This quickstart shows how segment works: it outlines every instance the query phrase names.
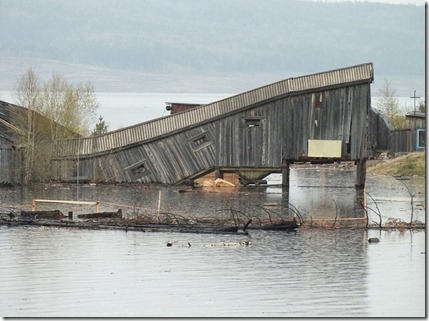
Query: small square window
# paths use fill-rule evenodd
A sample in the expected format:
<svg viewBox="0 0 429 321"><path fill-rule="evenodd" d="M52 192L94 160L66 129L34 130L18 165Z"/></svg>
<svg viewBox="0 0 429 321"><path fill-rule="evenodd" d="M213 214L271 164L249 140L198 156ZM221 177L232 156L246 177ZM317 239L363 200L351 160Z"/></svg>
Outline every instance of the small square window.
<svg viewBox="0 0 429 321"><path fill-rule="evenodd" d="M323 93L321 92L317 93L315 93L314 96L314 107L317 108L322 108L323 98Z"/></svg>
<svg viewBox="0 0 429 321"><path fill-rule="evenodd" d="M204 132L188 140L189 143L193 151L197 151L209 146L213 143L212 142L209 138L208 136L208 132Z"/></svg>
<svg viewBox="0 0 429 321"><path fill-rule="evenodd" d="M417 129L416 138L417 138L416 145L417 150L425 149L426 138L426 134L425 129Z"/></svg>
<svg viewBox="0 0 429 321"><path fill-rule="evenodd" d="M259 127L261 124L261 120L259 119L246 119L246 127L251 128L255 127Z"/></svg>
<svg viewBox="0 0 429 321"><path fill-rule="evenodd" d="M144 159L142 160L137 162L125 168L124 167L124 171L128 171L132 177L134 179L138 179L151 174L150 170L147 167L146 160Z"/></svg>

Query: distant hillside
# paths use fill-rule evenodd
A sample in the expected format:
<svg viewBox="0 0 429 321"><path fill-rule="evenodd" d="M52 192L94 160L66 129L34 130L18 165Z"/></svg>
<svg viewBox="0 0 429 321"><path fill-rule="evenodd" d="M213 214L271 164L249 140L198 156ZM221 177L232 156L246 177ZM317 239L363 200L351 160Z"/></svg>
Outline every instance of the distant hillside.
<svg viewBox="0 0 429 321"><path fill-rule="evenodd" d="M184 81L185 86L202 84L196 76L215 77L203 87L222 86L222 77L234 84L234 79L246 79L246 75L262 75L273 80L296 74L312 73L371 61L375 63L377 73L394 77L425 78L425 6L385 4L364 2L324 2L281 0L143 0L72 0L37 0L2 0L1 5L2 18L0 22L0 67L2 72L0 85L10 87L11 79L18 68L27 68L24 61L56 61L74 66L93 66L87 70L98 77L107 76L106 81L119 82L133 74L146 86L142 77L160 75L170 75L169 84L174 87L174 80ZM127 73L125 77L114 75L113 71Z"/></svg>

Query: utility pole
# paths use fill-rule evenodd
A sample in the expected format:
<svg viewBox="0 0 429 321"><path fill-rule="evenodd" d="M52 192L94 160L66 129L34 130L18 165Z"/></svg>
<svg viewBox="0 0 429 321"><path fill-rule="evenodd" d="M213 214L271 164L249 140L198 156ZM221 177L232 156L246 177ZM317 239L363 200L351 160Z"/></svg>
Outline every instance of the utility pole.
<svg viewBox="0 0 429 321"><path fill-rule="evenodd" d="M416 99L418 99L421 97L417 96L416 95L416 90L414 90L414 95L411 97L409 98L414 99L414 117L416 113Z"/></svg>
<svg viewBox="0 0 429 321"><path fill-rule="evenodd" d="M413 125L414 131L414 136L416 141L415 146L416 150L417 148L417 136L416 119L416 99L418 99L421 97L416 96L416 90L414 90L414 95L411 97L410 98L414 100L414 116L413 114L414 122L414 127Z"/></svg>

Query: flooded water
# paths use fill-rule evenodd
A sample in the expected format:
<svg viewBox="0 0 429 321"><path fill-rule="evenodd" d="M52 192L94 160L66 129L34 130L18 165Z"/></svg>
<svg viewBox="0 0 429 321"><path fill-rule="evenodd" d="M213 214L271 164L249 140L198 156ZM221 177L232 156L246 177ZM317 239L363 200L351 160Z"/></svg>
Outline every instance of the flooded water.
<svg viewBox="0 0 429 321"><path fill-rule="evenodd" d="M222 247L205 246L222 242L239 242L248 237L170 233L154 233L27 228L14 228L0 227L1 284L0 299L1 316L58 317L138 317L233 317L321 317L326 316L363 317L371 316L384 317L424 317L425 311L425 231L386 232L359 230L305 230L294 232L253 231L250 237L251 245ZM382 242L376 244L367 243L367 237L378 236ZM175 242L172 247L165 247L168 240Z"/></svg>
<svg viewBox="0 0 429 321"><path fill-rule="evenodd" d="M6 317L194 317L422 317L426 315L425 269L426 265L425 230L333 229L299 229L295 232L250 230L250 235L192 234L166 232L152 233L116 231L96 231L31 227L2 227L0 231L0 315ZM0 212L17 211L31 208L32 198L95 201L100 201L100 210L115 210L121 207L127 216L156 213L161 190L160 211L198 216L230 215L230 207L252 215L262 215L259 206L265 203L279 203L272 211L281 212L282 204L292 203L305 218L360 217L362 210L354 183L355 170L348 168L334 168L313 167L309 169L295 168L291 170L291 185L289 193L277 185L240 188L228 191L180 192L180 187L153 186L149 187L114 186L47 186L29 189L7 188L0 189ZM401 182L392 177L369 175L367 179L367 206L380 211L384 222L393 217L409 222L411 217L410 192L413 196L413 220L425 221L425 200L424 179L415 178ZM91 208L73 207L74 213L95 211ZM379 237L380 243L368 243L368 237ZM269 178L270 184L277 184L279 179L274 176ZM378 221L378 216L369 211L370 220ZM54 208L40 203L37 209ZM237 245L246 240L251 242L250 246ZM238 246L221 246L222 242L232 243ZM174 242L172 247L165 246L167 241ZM54 209L70 210L59 205Z"/></svg>

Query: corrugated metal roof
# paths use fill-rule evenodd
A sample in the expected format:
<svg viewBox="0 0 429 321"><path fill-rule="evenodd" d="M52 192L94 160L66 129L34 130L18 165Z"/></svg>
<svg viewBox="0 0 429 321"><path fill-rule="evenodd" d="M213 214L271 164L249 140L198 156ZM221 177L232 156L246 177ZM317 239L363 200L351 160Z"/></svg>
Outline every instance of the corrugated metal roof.
<svg viewBox="0 0 429 321"><path fill-rule="evenodd" d="M79 155L98 153L128 145L141 142L155 138L218 117L224 114L234 112L251 105L259 104L277 97L313 90L320 90L324 88L355 83L373 82L373 63L366 63L358 65L305 76L287 79L260 87L234 96L186 111L131 126L107 133L101 136L64 141L57 141L53 150L54 156L69 156L76 155L77 144L79 144Z"/></svg>

